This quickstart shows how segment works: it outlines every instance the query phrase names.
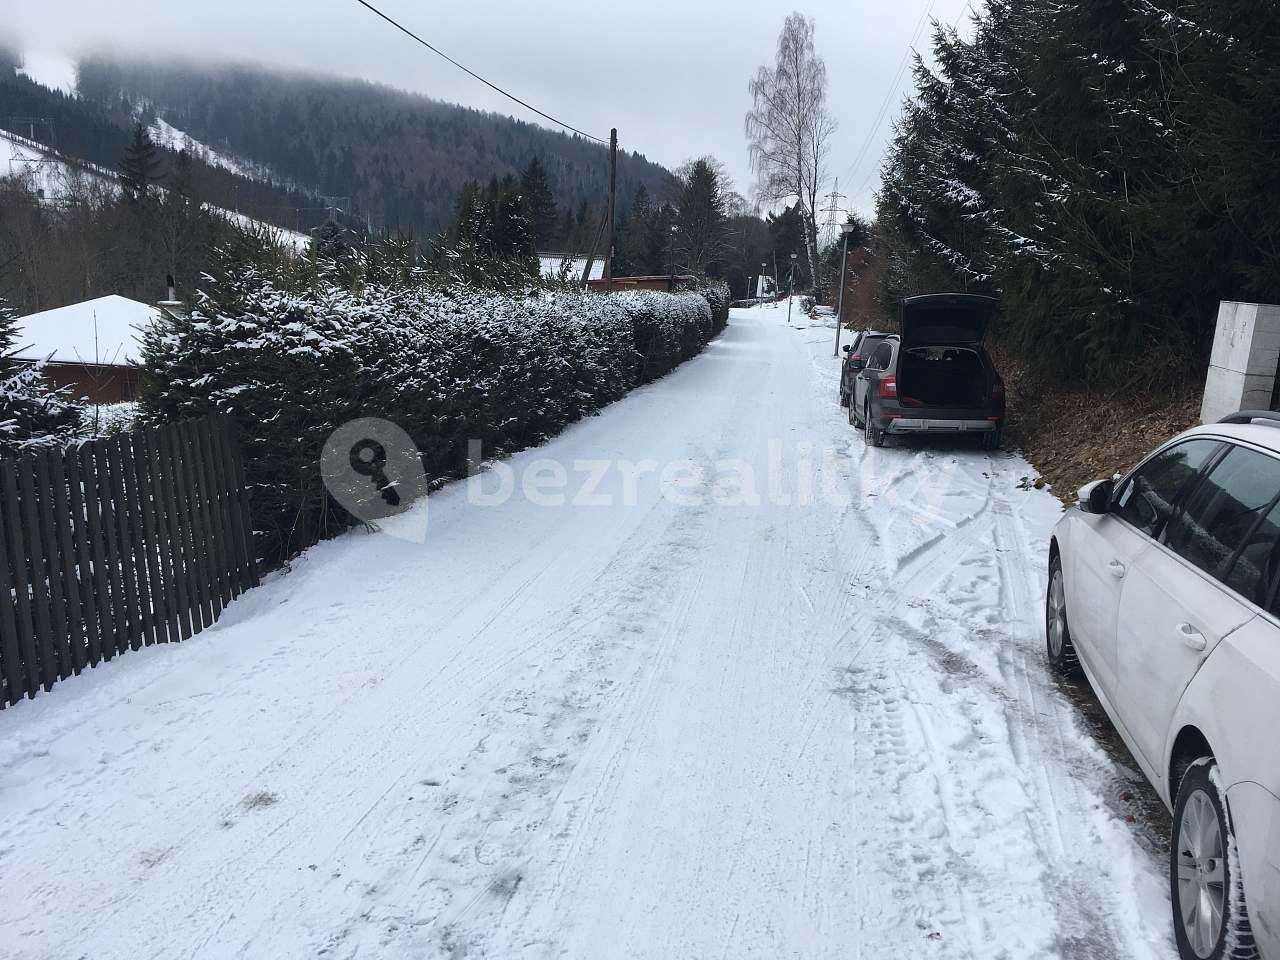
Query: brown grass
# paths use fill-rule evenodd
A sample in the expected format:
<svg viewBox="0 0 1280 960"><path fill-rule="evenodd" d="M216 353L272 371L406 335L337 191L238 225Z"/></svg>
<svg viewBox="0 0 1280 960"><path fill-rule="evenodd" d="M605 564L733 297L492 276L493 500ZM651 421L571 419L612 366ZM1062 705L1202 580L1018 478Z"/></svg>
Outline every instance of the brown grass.
<svg viewBox="0 0 1280 960"><path fill-rule="evenodd" d="M1006 354L995 358L1006 382L1008 406L1007 448L1019 449L1063 502L1072 501L1079 486L1129 469L1160 444L1199 422L1200 393L1198 384L1179 395L1159 392L1117 393L1098 390L1071 390L1048 384Z"/></svg>

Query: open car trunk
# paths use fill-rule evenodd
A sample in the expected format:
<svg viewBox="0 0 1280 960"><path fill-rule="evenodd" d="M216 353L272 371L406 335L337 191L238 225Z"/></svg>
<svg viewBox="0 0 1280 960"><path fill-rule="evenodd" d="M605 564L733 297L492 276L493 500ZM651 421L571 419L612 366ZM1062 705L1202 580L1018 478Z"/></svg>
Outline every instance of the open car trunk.
<svg viewBox="0 0 1280 960"><path fill-rule="evenodd" d="M982 407L989 398L989 375L983 359L975 349L955 346L927 346L905 349L901 355L897 375L899 402L905 407L921 406L964 410Z"/></svg>

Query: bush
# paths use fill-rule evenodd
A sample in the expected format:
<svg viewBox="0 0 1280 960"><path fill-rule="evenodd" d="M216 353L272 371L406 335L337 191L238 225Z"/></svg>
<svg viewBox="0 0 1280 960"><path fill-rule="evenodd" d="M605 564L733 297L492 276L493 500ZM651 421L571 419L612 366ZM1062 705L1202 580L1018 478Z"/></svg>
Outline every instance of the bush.
<svg viewBox="0 0 1280 960"><path fill-rule="evenodd" d="M717 334L727 328L732 297L729 285L724 281L713 281L702 287L697 292L708 301L711 311L713 331Z"/></svg>
<svg viewBox="0 0 1280 960"><path fill-rule="evenodd" d="M168 319L149 334L144 347L144 417L153 422L225 412L235 420L242 440L261 557L273 565L357 522L329 496L321 481L319 460L324 443L336 428L359 417L381 417L403 427L420 450L426 475L432 482L464 474L470 440L480 440L487 455L510 453L542 441L699 352L712 334L711 310L703 296L636 293L609 295L538 291L522 296L460 288L400 287L369 283L354 293L322 278L299 290L255 270L243 268L217 281L211 278L187 319Z"/></svg>
<svg viewBox="0 0 1280 960"><path fill-rule="evenodd" d="M633 379L635 384L649 383L668 373L685 360L697 354L711 337L713 324L710 307L705 298L697 294L670 294L647 291L635 291L610 295L610 299L624 310L630 321L636 357Z"/></svg>

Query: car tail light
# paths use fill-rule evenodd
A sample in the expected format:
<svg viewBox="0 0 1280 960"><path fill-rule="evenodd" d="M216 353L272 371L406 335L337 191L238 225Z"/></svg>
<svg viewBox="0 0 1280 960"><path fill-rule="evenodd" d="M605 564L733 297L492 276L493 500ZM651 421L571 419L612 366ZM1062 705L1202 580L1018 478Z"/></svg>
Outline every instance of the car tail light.
<svg viewBox="0 0 1280 960"><path fill-rule="evenodd" d="M862 359L860 354L851 354L849 358L850 364L856 364L860 363Z"/></svg>
<svg viewBox="0 0 1280 960"><path fill-rule="evenodd" d="M1002 380L997 379L993 385L991 391L991 398L994 400L1002 400L1005 396L1005 386Z"/></svg>
<svg viewBox="0 0 1280 960"><path fill-rule="evenodd" d="M879 382L878 393L879 397L883 398L896 399L898 394L896 377L892 376L883 377Z"/></svg>
<svg viewBox="0 0 1280 960"><path fill-rule="evenodd" d="M926 405L922 400L903 396L899 398L899 402L904 406L915 407L921 407Z"/></svg>

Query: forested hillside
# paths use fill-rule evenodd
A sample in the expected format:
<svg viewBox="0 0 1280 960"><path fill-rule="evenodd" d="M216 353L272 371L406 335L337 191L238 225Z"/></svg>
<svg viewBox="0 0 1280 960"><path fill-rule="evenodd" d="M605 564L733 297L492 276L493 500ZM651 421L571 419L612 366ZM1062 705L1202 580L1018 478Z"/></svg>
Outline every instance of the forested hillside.
<svg viewBox="0 0 1280 960"><path fill-rule="evenodd" d="M606 193L606 147L497 114L476 111L366 82L245 66L213 66L185 63L131 62L91 58L80 63L79 88L82 97L108 107L146 102L174 126L209 145L267 166L276 178L326 195L343 197L376 227L411 229L420 235L437 235L449 224L464 183L521 174L534 156L542 158L559 218L539 241L553 245L587 217L584 207L600 203ZM669 197L676 188L672 173L637 154L621 151L619 158L619 199L624 210L642 183L652 196Z"/></svg>
<svg viewBox="0 0 1280 960"><path fill-rule="evenodd" d="M11 118L40 118L49 122L29 127L13 121L14 132L36 138L68 156L115 170L131 141L133 119L128 105L114 104L112 109L49 89L16 72L18 57L0 52L0 128L11 123ZM304 230L319 225L327 215L317 195L301 189L291 189L267 179L248 178L202 162L199 157L192 157L189 173L192 192L202 200L227 209L235 209L280 226ZM163 169L170 172L177 162L173 151L160 150Z"/></svg>
<svg viewBox="0 0 1280 960"><path fill-rule="evenodd" d="M1064 382L1112 387L1173 385L1202 379L1219 300L1280 301L1280 161L1275 120L1280 104L1280 7L1245 0L1189 5L1159 0L1109 0L1063 3L1058 0L990 0L970 43L942 30L933 40L937 71L916 64L917 95L909 104L884 171L880 221L889 297L945 286L1001 294L1006 308L998 335L1005 346Z"/></svg>

